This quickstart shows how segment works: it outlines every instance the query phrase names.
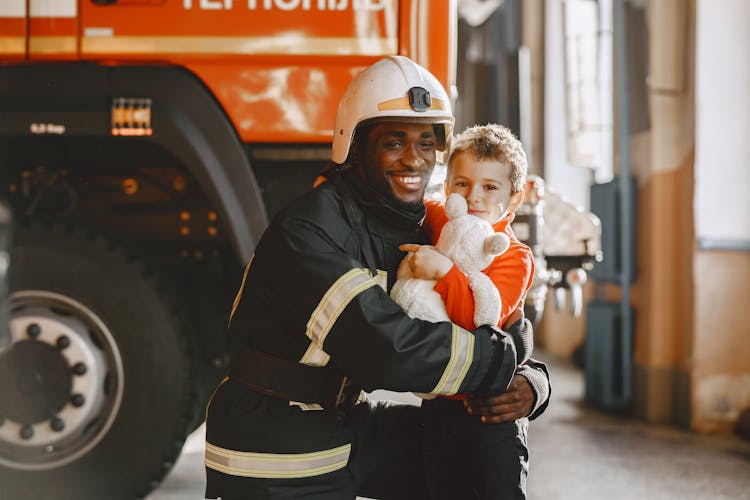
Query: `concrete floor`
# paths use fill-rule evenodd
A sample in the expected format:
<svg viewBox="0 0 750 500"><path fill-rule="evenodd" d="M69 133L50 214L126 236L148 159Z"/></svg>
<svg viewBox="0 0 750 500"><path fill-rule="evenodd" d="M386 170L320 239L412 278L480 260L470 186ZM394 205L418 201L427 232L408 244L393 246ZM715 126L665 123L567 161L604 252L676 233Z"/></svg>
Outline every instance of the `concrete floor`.
<svg viewBox="0 0 750 500"><path fill-rule="evenodd" d="M549 364L552 376L553 398L548 410L541 418L531 424L529 439L531 462L528 489L528 499L561 500L705 499L709 500L750 499L750 443L730 435L701 435L670 427L652 426L635 420L604 414L583 404L583 377L581 372L568 364L542 356ZM202 498L204 485L203 456L204 431L202 426L189 439L174 469L162 484L147 500L181 500Z"/></svg>
<svg viewBox="0 0 750 500"><path fill-rule="evenodd" d="M530 499L598 499L617 500L644 499L652 500L681 499L750 499L750 443L731 435L702 435L671 427L649 425L639 421L605 414L583 404L583 373L569 365L547 359L552 374L553 399L547 412L530 426L531 469L529 478L528 495Z"/></svg>

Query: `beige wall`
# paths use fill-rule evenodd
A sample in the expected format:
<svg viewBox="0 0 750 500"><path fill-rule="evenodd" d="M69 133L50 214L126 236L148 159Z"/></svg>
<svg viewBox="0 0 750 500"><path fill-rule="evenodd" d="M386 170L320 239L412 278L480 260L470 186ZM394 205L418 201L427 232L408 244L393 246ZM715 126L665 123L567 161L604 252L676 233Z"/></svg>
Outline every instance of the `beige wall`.
<svg viewBox="0 0 750 500"><path fill-rule="evenodd" d="M750 408L750 278L750 122L750 30L750 3L744 0L697 0L695 29L696 35L695 68L696 96L695 100L696 128L694 201L695 231L699 243L692 264L694 278L694 341L690 367L692 427L701 430L723 430L732 426L743 409ZM745 248L739 251L701 250L705 245L719 242L719 246Z"/></svg>
<svg viewBox="0 0 750 500"><path fill-rule="evenodd" d="M648 175L646 181L640 184L638 195L638 236L637 281L634 286L633 303L636 314L635 331L633 397L635 415L655 422L673 422L687 425L690 419L689 396L689 371L693 342L693 279L691 263L695 241L692 231L691 193L692 175L692 155L677 167Z"/></svg>
<svg viewBox="0 0 750 500"><path fill-rule="evenodd" d="M658 0L647 3L646 18L649 39L648 54L648 88L649 130L631 140L632 172L638 182L637 207L637 276L632 301L635 312L635 342L633 354L633 410L636 415L651 422L689 424L691 418L690 403L690 361L693 345L693 279L691 263L695 245L693 226L694 98L694 26L695 5L693 0Z"/></svg>
<svg viewBox="0 0 750 500"><path fill-rule="evenodd" d="M695 337L692 364L692 424L695 429L703 431L726 430L734 424L743 409L750 407L750 312L750 253L729 251L703 251L697 253L694 263L696 282Z"/></svg>
<svg viewBox="0 0 750 500"><path fill-rule="evenodd" d="M633 302L637 314L634 359L634 413L650 421L679 423L703 431L729 430L750 401L750 253L746 251L707 251L698 249L702 234L729 227L736 231L722 237L743 239L750 197L748 174L750 97L746 91L750 86L750 38L745 31L750 18L750 4L741 0L650 0L648 7L649 39L649 100L651 127L646 138L637 136L631 145L639 182L638 205L638 280ZM717 18L732 17L733 23L717 22Z"/></svg>

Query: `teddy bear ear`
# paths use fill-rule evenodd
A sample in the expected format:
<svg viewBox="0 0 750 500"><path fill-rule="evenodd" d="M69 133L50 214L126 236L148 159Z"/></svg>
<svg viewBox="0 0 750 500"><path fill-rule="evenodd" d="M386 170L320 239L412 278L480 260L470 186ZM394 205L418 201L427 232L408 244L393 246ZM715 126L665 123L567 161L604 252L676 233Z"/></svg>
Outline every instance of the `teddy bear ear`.
<svg viewBox="0 0 750 500"><path fill-rule="evenodd" d="M495 233L485 239L484 246L484 250L486 254L493 255L499 255L505 252L509 247L510 243L510 239L506 234L502 233Z"/></svg>
<svg viewBox="0 0 750 500"><path fill-rule="evenodd" d="M453 193L448 196L446 200L445 207L446 213L449 219L454 219L467 214L468 212L468 207L465 199L461 195L456 193Z"/></svg>

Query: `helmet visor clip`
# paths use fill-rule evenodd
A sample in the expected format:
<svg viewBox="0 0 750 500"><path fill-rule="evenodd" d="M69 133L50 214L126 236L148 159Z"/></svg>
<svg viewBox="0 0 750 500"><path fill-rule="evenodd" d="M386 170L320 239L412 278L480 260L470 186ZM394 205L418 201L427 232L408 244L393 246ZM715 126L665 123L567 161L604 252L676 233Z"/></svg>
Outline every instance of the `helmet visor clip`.
<svg viewBox="0 0 750 500"><path fill-rule="evenodd" d="M429 91L427 89L420 87L411 87L408 92L410 105L413 110L419 112L423 112L430 109L432 103Z"/></svg>

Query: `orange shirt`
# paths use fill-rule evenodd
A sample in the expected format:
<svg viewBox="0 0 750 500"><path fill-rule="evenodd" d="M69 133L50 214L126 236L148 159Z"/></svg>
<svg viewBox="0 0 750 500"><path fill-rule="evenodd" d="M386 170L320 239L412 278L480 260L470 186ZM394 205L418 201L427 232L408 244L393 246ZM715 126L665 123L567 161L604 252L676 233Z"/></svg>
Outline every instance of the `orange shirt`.
<svg viewBox="0 0 750 500"><path fill-rule="evenodd" d="M534 272L533 255L529 247L518 241L511 228L508 216L495 223L493 227L496 232L503 232L510 237L510 245L507 251L495 258L488 268L483 271L492 281L498 289L502 303L500 318L498 326L502 327L513 311L521 305L527 291L531 285ZM474 299L466 275L454 265L451 269L436 285L434 289L439 293L445 302L446 310L451 321L468 330L474 330ZM443 204L433 200L424 200L427 208L425 226L430 233L433 244L438 240L443 227L448 220Z"/></svg>

